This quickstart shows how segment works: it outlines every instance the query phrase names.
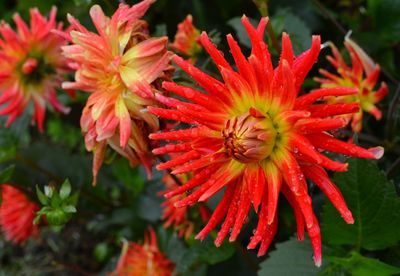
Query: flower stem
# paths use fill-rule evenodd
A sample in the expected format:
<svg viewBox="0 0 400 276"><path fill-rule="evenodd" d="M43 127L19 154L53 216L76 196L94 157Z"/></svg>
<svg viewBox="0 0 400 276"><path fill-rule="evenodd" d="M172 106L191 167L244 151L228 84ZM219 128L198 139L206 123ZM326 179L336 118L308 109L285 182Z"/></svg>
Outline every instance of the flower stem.
<svg viewBox="0 0 400 276"><path fill-rule="evenodd" d="M319 0L311 0L320 11L324 17L328 18L337 29L344 35L348 34L347 33L346 29L341 25L329 11Z"/></svg>

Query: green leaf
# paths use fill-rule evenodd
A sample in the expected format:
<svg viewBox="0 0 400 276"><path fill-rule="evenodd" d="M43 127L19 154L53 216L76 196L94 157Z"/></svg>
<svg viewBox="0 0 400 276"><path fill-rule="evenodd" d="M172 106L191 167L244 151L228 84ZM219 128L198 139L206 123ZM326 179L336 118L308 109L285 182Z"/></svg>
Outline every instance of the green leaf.
<svg viewBox="0 0 400 276"><path fill-rule="evenodd" d="M292 237L290 240L276 244L276 250L271 252L268 258L260 264L260 268L258 275L262 276L267 275L281 276L294 275L316 275L323 270L323 268L319 268L314 265L312 256L313 254L311 242L309 240L299 241Z"/></svg>
<svg viewBox="0 0 400 276"><path fill-rule="evenodd" d="M373 162L361 159L354 159L349 161L349 171L344 173L336 173L334 177L334 181L341 190L350 210L352 211L355 221L355 225L349 225L345 223L331 203L329 202L325 205L322 216L322 229L323 237L328 244L335 245L351 245L369 250L377 250L386 248L397 244L400 239L400 199L397 195L393 183L387 180L385 174L379 170Z"/></svg>
<svg viewBox="0 0 400 276"><path fill-rule="evenodd" d="M161 205L162 199L156 195L142 194L139 198L137 202L137 213L140 218L153 222L154 222L158 221L161 217L162 211Z"/></svg>
<svg viewBox="0 0 400 276"><path fill-rule="evenodd" d="M203 241L194 240L189 249L183 254L181 258L177 264L176 271L179 273L185 273L189 271L194 265L201 262L211 264L216 264L226 260L233 256L235 249L232 243L225 242L219 247L215 246L212 237L208 237Z"/></svg>
<svg viewBox="0 0 400 276"><path fill-rule="evenodd" d="M41 220L41 216L43 215L39 214L34 218L33 223L35 225L39 224L40 220Z"/></svg>
<svg viewBox="0 0 400 276"><path fill-rule="evenodd" d="M0 172L0 183L5 183L9 181L14 171L15 167L14 165L11 165L1 171Z"/></svg>
<svg viewBox="0 0 400 276"><path fill-rule="evenodd" d="M72 216L68 213L65 213L63 210L59 209L54 209L45 213L46 217L49 224L55 226L60 226L66 224L71 217Z"/></svg>
<svg viewBox="0 0 400 276"><path fill-rule="evenodd" d="M68 146L69 148L73 148L77 146L81 141L82 136L79 129L67 123L60 118L52 118L47 121L46 131L51 141L56 144L60 144Z"/></svg>
<svg viewBox="0 0 400 276"><path fill-rule="evenodd" d="M286 31L290 36L292 43L294 51L297 55L309 48L311 44L311 31L304 21L296 15L291 12L290 9L281 9L276 12L275 16L284 18L283 31ZM277 32L275 29L274 31L276 34Z"/></svg>
<svg viewBox="0 0 400 276"><path fill-rule="evenodd" d="M45 194L48 198L51 198L53 195L53 188L51 186L47 186L47 184L44 188Z"/></svg>
<svg viewBox="0 0 400 276"><path fill-rule="evenodd" d="M69 203L71 205L76 206L79 198L79 192L77 192L70 197L65 202Z"/></svg>
<svg viewBox="0 0 400 276"><path fill-rule="evenodd" d="M200 251L201 249L200 259L207 263L212 265L215 264L222 262L232 257L235 251L235 248L233 244L226 241L222 243L221 247L216 247L212 239L207 239L202 242L199 241Z"/></svg>
<svg viewBox="0 0 400 276"><path fill-rule="evenodd" d="M75 5L78 6L85 6L83 7L88 6L92 3L92 0L74 0Z"/></svg>
<svg viewBox="0 0 400 276"><path fill-rule="evenodd" d="M108 244L104 242L100 242L102 243L98 243L95 248L93 253L96 259L101 262L105 260L108 255L110 250Z"/></svg>
<svg viewBox="0 0 400 276"><path fill-rule="evenodd" d="M59 193L59 195L62 200L66 199L70 194L71 192L71 185L68 179L66 179L61 186Z"/></svg>
<svg viewBox="0 0 400 276"><path fill-rule="evenodd" d="M76 213L77 211L75 207L76 206L68 205L66 206L65 206L62 208L64 212L69 213Z"/></svg>
<svg viewBox="0 0 400 276"><path fill-rule="evenodd" d="M48 197L46 197L46 196L40 189L36 184L36 193L39 200L42 205L47 205L48 203Z"/></svg>
<svg viewBox="0 0 400 276"><path fill-rule="evenodd" d="M134 195L136 195L140 193L143 189L145 185L145 181L144 181L143 177L140 176L138 168L133 169L125 159L116 159L112 164L112 172L114 177L125 185L128 189L132 190Z"/></svg>
<svg viewBox="0 0 400 276"><path fill-rule="evenodd" d="M390 41L397 42L400 34L400 21L398 20L400 11L400 1L396 0L368 0L368 12L371 16L374 24L377 30L376 34L381 38L385 40Z"/></svg>
<svg viewBox="0 0 400 276"><path fill-rule="evenodd" d="M16 156L17 152L17 143L16 139L9 131L7 132L1 129L0 134L0 163L3 162L13 159Z"/></svg>
<svg viewBox="0 0 400 276"><path fill-rule="evenodd" d="M398 275L400 274L400 267L395 267L382 262L376 259L368 258L363 256L356 252L352 252L350 258L328 257L328 260L333 264L344 268L349 275L375 276L377 275L381 276ZM322 274L327 274L326 272Z"/></svg>

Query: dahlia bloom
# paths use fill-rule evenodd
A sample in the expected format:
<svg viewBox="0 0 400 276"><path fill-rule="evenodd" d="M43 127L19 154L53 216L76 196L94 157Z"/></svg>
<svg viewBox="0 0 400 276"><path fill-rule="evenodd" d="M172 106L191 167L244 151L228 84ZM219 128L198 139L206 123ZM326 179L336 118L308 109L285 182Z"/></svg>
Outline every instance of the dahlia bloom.
<svg viewBox="0 0 400 276"><path fill-rule="evenodd" d="M168 276L172 275L175 266L158 248L156 235L153 229L149 228L148 232L146 233L143 245L131 242L124 244L121 255L118 262L117 267L113 274L113 275L124 276L140 276L145 275L164 276Z"/></svg>
<svg viewBox="0 0 400 276"><path fill-rule="evenodd" d="M23 21L19 14L15 14L13 18L18 31L16 32L12 29L8 23L0 22L0 105L4 105L0 111L0 115L7 115L8 118L5 124L8 128L28 107L32 103L34 107L32 122L37 124L39 130L42 132L45 116L46 105L51 105L57 112L68 113L69 109L61 104L57 98L56 89L60 87L63 80L63 75L68 72L68 68L66 64L66 60L61 54L61 47L66 45L66 40L52 32L52 30L63 31L62 23L56 23L56 9L54 6L51 11L48 19L40 14L37 9L30 9L30 27Z"/></svg>
<svg viewBox="0 0 400 276"><path fill-rule="evenodd" d="M90 15L98 33L90 32L69 14L68 19L73 29L68 38L73 44L63 48L64 55L73 61L71 65L76 70L75 82L64 82L62 87L70 89L79 89L91 93L81 118L81 127L85 137L86 149L94 153L93 169L94 183L99 169L102 163L107 145L129 160L132 167L142 162L150 174L151 170L148 133L158 130L159 126L158 119L153 115L141 111L148 105L155 105L154 92L158 88L160 80L168 78L170 54L167 50L167 37L150 38L148 34L147 23L139 19L146 12L153 0L145 0L131 7L122 3L111 18L105 16L100 6L96 5L90 9Z"/></svg>
<svg viewBox="0 0 400 276"><path fill-rule="evenodd" d="M321 240L319 224L313 211L311 198L308 194L306 178L312 180L332 202L347 223L354 223L353 217L337 187L329 178L326 169L334 171L345 171L348 165L330 159L323 154L324 150L355 157L377 159L384 153L381 147L366 149L340 141L327 132L346 126L346 121L341 118L331 118L335 115L358 112L358 103L331 104L327 103L316 104L317 100L329 96L355 95L357 89L342 87L316 89L313 93L297 96L305 77L317 59L320 51L320 36L313 36L311 48L298 56L293 54L290 37L284 32L282 36L282 52L278 66L274 70L268 48L263 39L264 32L268 19L263 17L256 29L244 15L242 22L251 40L252 49L250 56L246 58L231 35L226 37L238 70L233 68L211 42L206 33L202 33L200 41L219 69L223 81L213 78L176 55L173 60L203 88L206 93L194 88L170 82L163 82L164 88L189 101L184 101L159 95L158 99L169 108L149 107L149 111L161 117L193 125L189 128L150 134L151 139L176 141L154 150L155 154L176 154L174 158L159 165L157 169L172 169L172 174L195 173L190 180L165 196L170 197L190 191L188 196L175 203L176 208L206 201L221 190L223 196L208 222L196 238L201 240L224 219L222 226L215 240L215 245L220 246L226 236L230 233L230 241L235 241L252 207L260 219L248 246L251 250L260 244L258 256L265 254L276 233L278 224L277 207L279 194L282 192L294 210L298 227L298 239L304 239L304 226L311 238L316 266L321 264Z"/></svg>
<svg viewBox="0 0 400 276"><path fill-rule="evenodd" d="M351 59L352 65L351 67L347 65L339 51L333 43L329 43L333 56L328 56L327 59L337 69L337 75L331 73L324 69L319 70L322 75L327 78L315 78L316 81L320 82L322 88L347 87L357 88L358 93L353 95L348 95L337 97L327 97L326 100L330 103L359 103L361 107L359 111L351 114L342 115L342 117L351 122L351 126L354 132L360 132L362 128L362 120L364 111L371 114L378 120L382 119L382 112L374 105L379 102L385 97L388 92L388 88L385 82L381 82L379 89L375 92L375 88L380 74L380 66L373 61L357 44L346 36L344 44L348 51Z"/></svg>
<svg viewBox="0 0 400 276"><path fill-rule="evenodd" d="M188 206L184 206L179 208L174 206L175 203L186 197L186 194L181 194L166 199L162 204L163 209L162 218L165 221L164 226L166 228L172 227L177 232L179 237L183 237L187 239L190 237L194 230L195 224L192 217L190 217L189 210ZM173 190L179 187L179 186L176 182L171 175L167 174L162 178L168 192ZM209 219L209 213L207 207L202 204L198 208L198 213L202 221L205 222ZM190 179L190 174L183 174L178 176L179 180L184 183Z"/></svg>
<svg viewBox="0 0 400 276"><path fill-rule="evenodd" d="M35 213L40 209L38 205L30 201L26 196L26 195L16 188L8 184L2 184L0 187L2 197L2 201L0 207L0 225L7 240L17 243L22 243L30 237L34 237L38 235L38 226L33 224L33 221L35 217Z"/></svg>
<svg viewBox="0 0 400 276"><path fill-rule="evenodd" d="M171 45L171 49L172 48L178 52L188 57L195 57L202 49L201 45L198 43L198 39L200 36L200 31L194 27L193 23L193 19L191 15L187 15L184 21L178 24L178 29L174 41Z"/></svg>

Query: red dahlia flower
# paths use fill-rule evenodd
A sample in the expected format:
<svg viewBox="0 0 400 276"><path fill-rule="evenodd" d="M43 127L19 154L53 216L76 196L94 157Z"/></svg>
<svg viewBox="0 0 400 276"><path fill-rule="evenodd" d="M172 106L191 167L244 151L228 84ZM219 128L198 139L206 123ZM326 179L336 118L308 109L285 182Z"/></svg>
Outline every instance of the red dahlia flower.
<svg viewBox="0 0 400 276"><path fill-rule="evenodd" d="M178 233L179 237L184 237L187 239L190 237L194 230L195 224L193 220L190 216L188 206L179 207L175 207L174 204L179 201L185 198L187 194L183 193L183 194L178 195L168 198L162 203L163 209L162 219L165 221L164 225L166 228L171 227ZM179 187L179 186L176 182L171 175L167 174L163 177L163 181L168 191L172 191ZM199 205L198 213L202 221L205 222L209 219L209 213L207 207L203 205ZM189 174L183 174L178 176L179 180L183 182L186 182L190 179Z"/></svg>
<svg viewBox="0 0 400 276"><path fill-rule="evenodd" d="M200 31L193 26L193 19L191 15L187 15L184 21L178 24L178 29L174 41L171 45L172 48L178 52L189 57L194 57L201 51L202 47L198 42L198 38L200 37Z"/></svg>
<svg viewBox="0 0 400 276"><path fill-rule="evenodd" d="M66 45L66 40L51 31L55 29L62 33L62 23L56 23L56 9L54 6L51 11L48 19L41 15L37 9L31 9L30 14L31 20L29 28L19 15L15 14L13 18L17 28L17 33L5 22L0 23L0 105L7 105L0 110L0 115L8 115L6 126L10 126L25 110L32 102L34 107L34 112L32 121L37 124L40 131L43 131L43 127L45 115L46 105L48 103L58 112L68 113L69 109L65 107L57 100L56 89L61 86L63 79L63 75L69 70L66 64L66 60L61 54L61 46Z"/></svg>
<svg viewBox="0 0 400 276"><path fill-rule="evenodd" d="M150 174L151 169L148 133L159 129L158 119L153 115L141 111L148 105L156 104L153 91L159 88L158 84L162 78L169 78L165 71L169 70L170 54L166 49L167 43L167 37L155 38L149 38L146 22L138 19L146 12L153 0L145 0L131 7L122 3L111 18L105 16L100 6L96 5L90 9L90 15L98 33L89 31L71 16L67 17L73 28L69 38L73 44L63 48L64 54L75 62L71 65L76 69L75 82L63 82L63 88L80 89L91 93L81 118L81 127L85 136L86 150L94 152L93 172L95 184L97 173L102 164L107 144L129 160L132 166L143 162Z"/></svg>
<svg viewBox="0 0 400 276"><path fill-rule="evenodd" d="M38 235L38 226L33 224L33 221L35 217L35 213L40 209L38 205L30 201L26 196L26 195L16 188L8 184L2 184L0 187L1 190L2 200L0 207L0 224L7 240L17 243L22 243L30 237L34 237Z"/></svg>
<svg viewBox="0 0 400 276"><path fill-rule="evenodd" d="M327 56L328 61L336 68L338 75L335 75L323 69L318 70L327 79L315 78L315 80L321 83L321 87L325 88L344 87L349 87L356 88L359 93L352 95L346 95L338 97L327 97L326 100L330 103L359 103L360 107L360 111L340 116L351 122L351 126L354 132L360 132L362 128L362 122L363 112L367 112L371 114L379 121L382 116L381 111L374 105L385 97L388 92L388 88L385 82L381 83L380 88L376 91L374 90L380 74L380 66L373 61L357 44L347 36L344 43L351 57L352 66L350 67L347 65L342 56L334 44L328 43L332 50L333 56Z"/></svg>
<svg viewBox="0 0 400 276"><path fill-rule="evenodd" d="M321 244L320 229L312 208L312 202L308 192L306 178L310 179L324 192L348 223L353 223L353 217L337 187L331 182L325 169L336 171L346 171L347 165L330 159L321 153L325 150L354 157L378 159L383 155L383 148L366 149L340 141L331 136L328 131L343 127L347 123L341 118L331 118L335 115L358 112L358 103L328 104L314 104L317 100L329 96L353 95L357 89L343 87L318 89L308 94L297 96L305 77L317 59L320 51L320 36L313 36L311 48L298 56L293 54L290 37L284 32L282 36L282 51L278 67L273 68L269 51L263 39L267 18L262 19L255 29L244 15L242 22L248 33L252 44L251 54L247 59L231 35L226 37L237 68L236 72L210 41L205 32L201 36L200 41L217 66L222 76L222 81L211 77L176 55L173 60L200 85L207 93L171 82L164 82L164 88L190 101L186 102L159 95L158 99L170 109L149 107L150 113L192 125L194 127L167 132L150 134L151 139L178 141L154 150L157 155L175 153L176 157L159 165L158 169L173 169L172 174L195 172L193 178L165 196L170 197L192 190L188 196L176 203L176 207L191 205L199 201L206 201L222 189L223 196L207 224L196 237L201 240L225 218L214 243L219 246L228 233L231 241L235 241L252 206L260 219L248 248L254 248L261 242L258 255L265 254L277 230L277 202L281 191L294 209L298 226L298 238L303 239L305 226L312 241L316 266L321 264Z"/></svg>
<svg viewBox="0 0 400 276"><path fill-rule="evenodd" d="M125 276L141 276L145 275L164 276L168 276L172 275L175 265L162 253L160 251L157 244L156 234L151 227L146 234L143 245L131 242L124 244L121 255L118 262L116 270L112 275Z"/></svg>

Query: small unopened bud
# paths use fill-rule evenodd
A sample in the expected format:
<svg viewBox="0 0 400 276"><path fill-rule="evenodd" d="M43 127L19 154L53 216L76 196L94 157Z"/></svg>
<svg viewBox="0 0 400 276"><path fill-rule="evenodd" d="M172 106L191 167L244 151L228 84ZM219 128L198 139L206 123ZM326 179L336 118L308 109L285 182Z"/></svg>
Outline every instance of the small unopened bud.
<svg viewBox="0 0 400 276"><path fill-rule="evenodd" d="M232 157L241 162L245 163L256 162L267 158L271 153L274 147L277 133L269 116L255 109L251 109L250 112L234 118L227 121L225 128L222 133L225 139L224 144L226 150Z"/></svg>

